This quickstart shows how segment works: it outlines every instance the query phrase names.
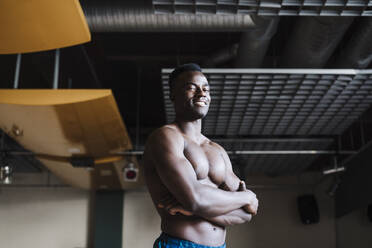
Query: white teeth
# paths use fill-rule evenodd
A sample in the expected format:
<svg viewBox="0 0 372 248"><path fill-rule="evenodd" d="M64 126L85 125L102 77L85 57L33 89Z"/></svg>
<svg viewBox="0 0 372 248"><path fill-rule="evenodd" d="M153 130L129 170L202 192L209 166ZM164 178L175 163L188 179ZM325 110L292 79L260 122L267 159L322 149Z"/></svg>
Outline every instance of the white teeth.
<svg viewBox="0 0 372 248"><path fill-rule="evenodd" d="M206 106L206 103L204 102L198 101L194 103L196 104L194 105L202 106Z"/></svg>

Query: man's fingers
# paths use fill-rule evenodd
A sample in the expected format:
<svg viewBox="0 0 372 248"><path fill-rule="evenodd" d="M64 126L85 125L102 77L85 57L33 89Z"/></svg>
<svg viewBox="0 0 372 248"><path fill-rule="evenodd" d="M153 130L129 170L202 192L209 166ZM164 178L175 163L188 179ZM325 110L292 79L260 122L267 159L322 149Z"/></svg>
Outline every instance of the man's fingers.
<svg viewBox="0 0 372 248"><path fill-rule="evenodd" d="M246 189L246 185L244 181L240 181L239 186L238 192L239 191L245 191Z"/></svg>
<svg viewBox="0 0 372 248"><path fill-rule="evenodd" d="M172 215L177 215L175 214L179 213L183 215L189 216L193 215L193 213L184 209L181 205L177 204L164 205L163 203L159 203L157 206L160 208L164 208L168 213Z"/></svg>
<svg viewBox="0 0 372 248"><path fill-rule="evenodd" d="M244 190L243 185L241 180L239 183L238 191L243 191Z"/></svg>
<svg viewBox="0 0 372 248"><path fill-rule="evenodd" d="M180 209L179 213L181 213L183 215L188 216L192 216L193 214L193 213L184 209Z"/></svg>
<svg viewBox="0 0 372 248"><path fill-rule="evenodd" d="M167 205L165 208L165 210L169 211L168 212L176 207L173 205Z"/></svg>
<svg viewBox="0 0 372 248"><path fill-rule="evenodd" d="M162 200L161 199L157 205L159 208L163 208L168 209L174 206L179 205L179 203L174 197L168 196L166 198L165 196Z"/></svg>
<svg viewBox="0 0 372 248"><path fill-rule="evenodd" d="M244 210L248 213L252 214L253 215L257 215L258 206L259 204L258 200L256 196L252 191L248 190L245 191L248 192L251 194L251 203L247 205L244 206Z"/></svg>
<svg viewBox="0 0 372 248"><path fill-rule="evenodd" d="M246 190L246 185L245 181L241 181L243 189Z"/></svg>
<svg viewBox="0 0 372 248"><path fill-rule="evenodd" d="M178 213L183 214L181 215L189 216L193 215L193 213L184 209L182 206L176 206L168 210L168 213L172 215L176 215Z"/></svg>

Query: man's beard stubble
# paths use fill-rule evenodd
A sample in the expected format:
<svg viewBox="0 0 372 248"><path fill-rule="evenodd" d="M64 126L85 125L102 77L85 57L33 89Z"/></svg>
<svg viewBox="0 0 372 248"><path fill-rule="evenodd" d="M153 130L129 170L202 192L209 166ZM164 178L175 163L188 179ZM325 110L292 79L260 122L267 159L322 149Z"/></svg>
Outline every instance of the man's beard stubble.
<svg viewBox="0 0 372 248"><path fill-rule="evenodd" d="M199 119L203 119L207 114L210 106L204 107L208 109L202 110L201 108L199 111L196 109L190 106L184 106L184 109L177 111L176 114L179 113L177 116L182 118L183 120L188 121L194 121Z"/></svg>

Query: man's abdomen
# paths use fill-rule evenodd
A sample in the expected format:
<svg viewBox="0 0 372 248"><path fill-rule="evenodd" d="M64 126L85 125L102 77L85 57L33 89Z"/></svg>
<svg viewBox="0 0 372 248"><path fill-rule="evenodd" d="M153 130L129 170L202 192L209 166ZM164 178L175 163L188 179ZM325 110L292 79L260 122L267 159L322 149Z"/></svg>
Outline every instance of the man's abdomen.
<svg viewBox="0 0 372 248"><path fill-rule="evenodd" d="M226 233L225 228L215 225L199 217L193 216L184 216L178 215L174 216L170 216L162 216L162 222L161 227L162 231L171 235L182 239L191 241L198 244L209 246L219 246L225 244L225 237Z"/></svg>

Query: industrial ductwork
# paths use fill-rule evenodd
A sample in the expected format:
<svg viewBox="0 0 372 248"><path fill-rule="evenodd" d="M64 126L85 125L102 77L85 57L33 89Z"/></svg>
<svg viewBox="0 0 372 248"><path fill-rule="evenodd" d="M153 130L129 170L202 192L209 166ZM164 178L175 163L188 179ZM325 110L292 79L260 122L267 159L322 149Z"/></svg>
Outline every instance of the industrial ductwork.
<svg viewBox="0 0 372 248"><path fill-rule="evenodd" d="M322 68L327 62L334 51L350 25L353 21L353 17L304 17L299 19L295 26L291 36L285 46L284 51L281 55L280 67L293 68Z"/></svg>
<svg viewBox="0 0 372 248"><path fill-rule="evenodd" d="M353 31L353 34L344 47L343 46L339 54L335 60L334 68L347 68L364 69L368 67L372 60L372 18L361 18L354 23L352 27Z"/></svg>
<svg viewBox="0 0 372 248"><path fill-rule="evenodd" d="M107 1L93 0L82 0L81 5L86 16L89 27L92 32L169 32L227 31L239 31L244 30L255 25L249 15L218 15L176 14L154 14L153 7L151 1L141 0L122 1L116 0Z"/></svg>
<svg viewBox="0 0 372 248"><path fill-rule="evenodd" d="M230 61L231 60L236 58L239 45L238 43L232 45L221 49L215 52L209 56L208 57L202 64L202 67L213 68L217 67L217 66L225 63Z"/></svg>
<svg viewBox="0 0 372 248"><path fill-rule="evenodd" d="M209 56L207 60L203 62L204 67L215 67L221 64L228 62L233 59L235 59L235 67L240 68L257 68L261 67L264 58L268 47L273 36L275 35L279 21L279 17L274 17L252 16L252 19L255 25L254 27L247 29L242 33L240 43L219 50Z"/></svg>
<svg viewBox="0 0 372 248"><path fill-rule="evenodd" d="M268 47L273 36L275 35L279 21L279 17L272 17L252 16L253 21L256 25L255 27L245 32L243 32L241 38L237 54L236 67L241 68L257 68L261 67L264 58Z"/></svg>

